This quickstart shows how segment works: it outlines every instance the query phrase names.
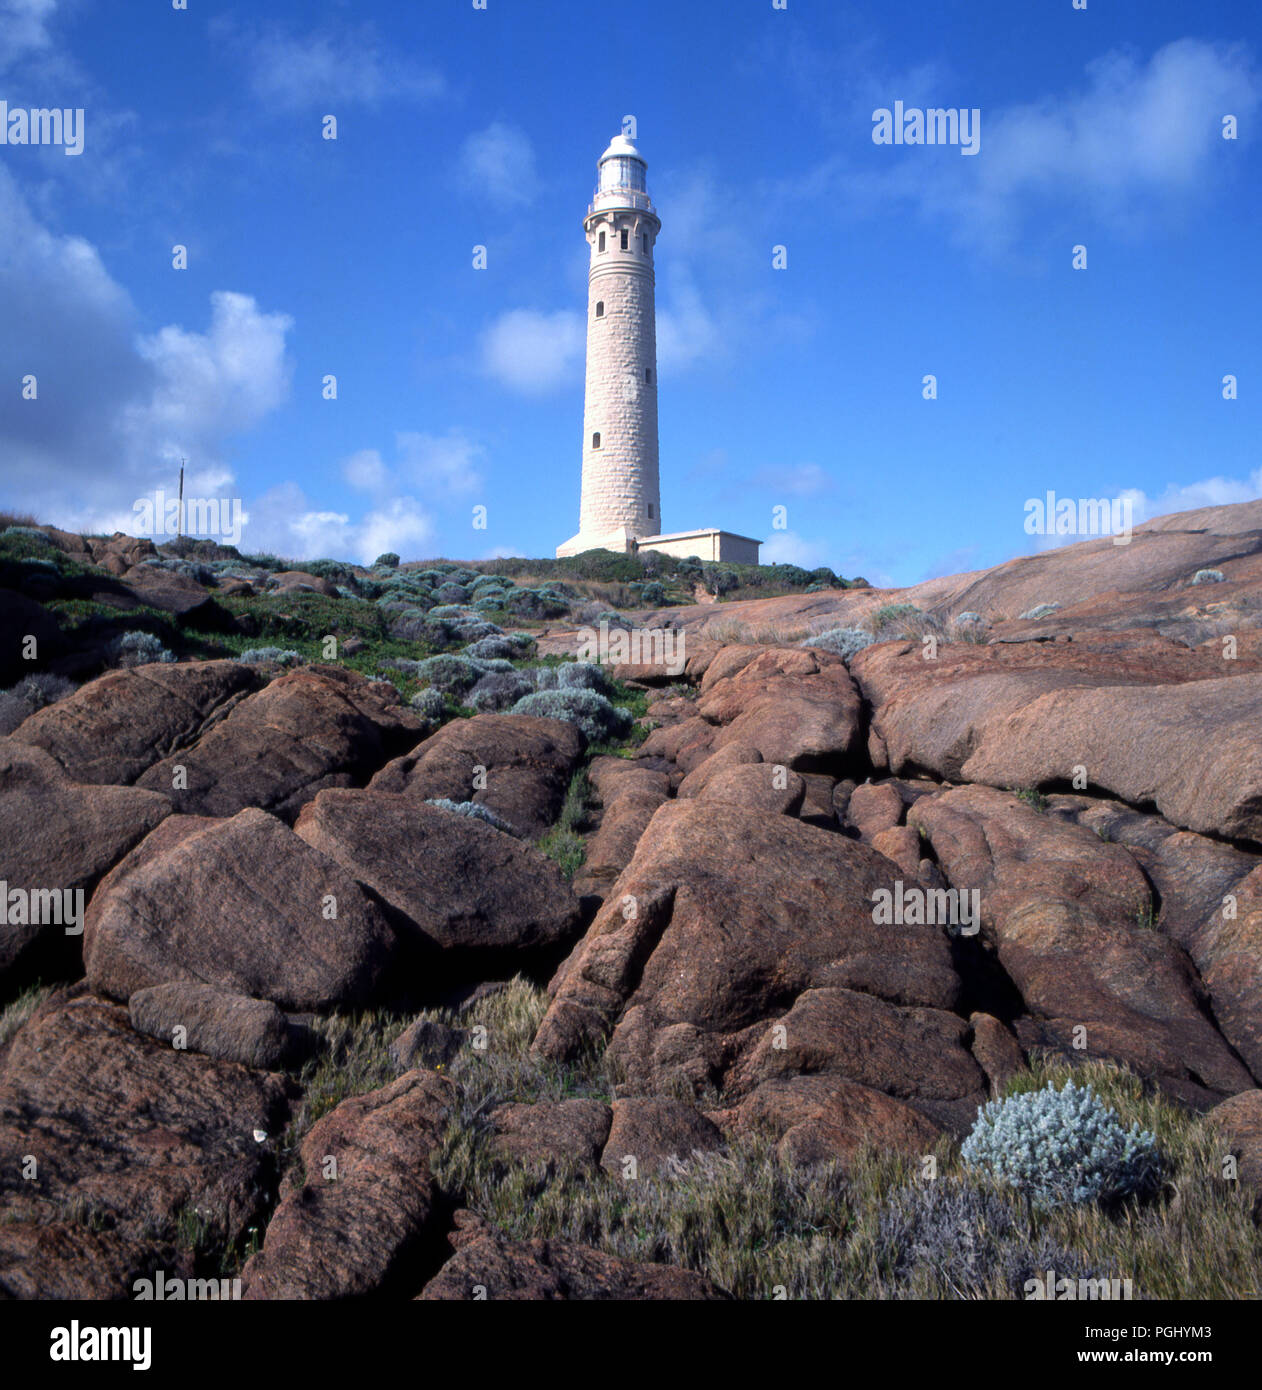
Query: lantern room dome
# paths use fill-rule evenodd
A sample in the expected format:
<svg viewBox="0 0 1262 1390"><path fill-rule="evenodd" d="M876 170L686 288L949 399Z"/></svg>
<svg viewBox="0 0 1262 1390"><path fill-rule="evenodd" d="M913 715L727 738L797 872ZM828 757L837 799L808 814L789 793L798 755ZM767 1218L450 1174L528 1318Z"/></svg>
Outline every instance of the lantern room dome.
<svg viewBox="0 0 1262 1390"><path fill-rule="evenodd" d="M617 157L632 158L644 163L643 157L634 144L628 137L620 134L614 137L598 162L602 163L606 160Z"/></svg>

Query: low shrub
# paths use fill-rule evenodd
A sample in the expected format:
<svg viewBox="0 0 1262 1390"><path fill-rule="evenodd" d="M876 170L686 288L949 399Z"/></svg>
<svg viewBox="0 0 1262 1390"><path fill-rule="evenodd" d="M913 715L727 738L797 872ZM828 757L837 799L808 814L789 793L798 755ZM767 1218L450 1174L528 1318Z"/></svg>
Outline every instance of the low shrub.
<svg viewBox="0 0 1262 1390"><path fill-rule="evenodd" d="M516 660L523 659L533 654L537 643L526 633L496 633L479 638L466 646L464 654L475 659L498 659Z"/></svg>
<svg viewBox="0 0 1262 1390"><path fill-rule="evenodd" d="M442 719L446 709L446 703L440 690L427 688L413 695L409 703L410 708L422 718L436 723Z"/></svg>
<svg viewBox="0 0 1262 1390"><path fill-rule="evenodd" d="M507 671L491 671L482 676L466 697L468 706L479 712L502 712L511 708L520 700L536 689L529 673L511 669Z"/></svg>
<svg viewBox="0 0 1262 1390"><path fill-rule="evenodd" d="M1198 570L1193 577L1192 584L1197 585L1209 583L1220 583L1225 582L1225 576L1221 570L1207 568Z"/></svg>
<svg viewBox="0 0 1262 1390"><path fill-rule="evenodd" d="M877 639L871 634L858 628L834 628L815 635L800 643L803 647L814 647L841 656L847 663L860 650L873 643Z"/></svg>
<svg viewBox="0 0 1262 1390"><path fill-rule="evenodd" d="M306 657L301 653L293 649L286 649L275 646L263 646L244 650L235 658L242 663L251 665L273 663L288 667L306 664Z"/></svg>
<svg viewBox="0 0 1262 1390"><path fill-rule="evenodd" d="M176 662L176 656L165 647L157 637L146 631L130 631L119 635L108 643L106 649L107 665L119 668L130 668L147 664Z"/></svg>
<svg viewBox="0 0 1262 1390"><path fill-rule="evenodd" d="M1061 605L1057 602L1040 603L1027 611L1019 615L1019 621L1033 621L1048 617L1060 609Z"/></svg>
<svg viewBox="0 0 1262 1390"><path fill-rule="evenodd" d="M1160 1179L1161 1163L1154 1137L1134 1123L1125 1130L1115 1112L1098 1098L1090 1084L1077 1088L1071 1080L1058 1090L1054 1085L991 1102L979 1109L977 1121L960 1150L966 1165L988 1168L995 1178L1020 1190L1039 1206L1053 1207L1111 1200L1150 1192Z"/></svg>
<svg viewBox="0 0 1262 1390"><path fill-rule="evenodd" d="M427 803L447 811L482 821L498 831L516 836L514 828L484 805L471 801L455 802L447 798L429 799Z"/></svg>
<svg viewBox="0 0 1262 1390"><path fill-rule="evenodd" d="M78 688L73 681L50 673L34 673L23 678L8 690L0 693L0 736L10 733L32 714L72 694Z"/></svg>
<svg viewBox="0 0 1262 1390"><path fill-rule="evenodd" d="M571 601L550 588L536 589L523 589L519 588L508 594L503 605L505 610L517 617L537 620L561 617L569 611Z"/></svg>
<svg viewBox="0 0 1262 1390"><path fill-rule="evenodd" d="M455 654L441 654L415 662L400 661L397 665L419 680L427 683L444 694L456 697L462 696L472 689L487 672L489 668L486 663Z"/></svg>
<svg viewBox="0 0 1262 1390"><path fill-rule="evenodd" d="M588 741L596 743L625 736L630 730L632 719L630 713L615 706L603 696L592 690L580 689L541 690L525 696L513 706L511 712L539 717L561 719L576 725Z"/></svg>
<svg viewBox="0 0 1262 1390"><path fill-rule="evenodd" d="M531 672L534 680L534 687L539 690L592 690L608 698L615 692L612 680L603 667L596 663L581 661L563 663L555 666L533 668Z"/></svg>

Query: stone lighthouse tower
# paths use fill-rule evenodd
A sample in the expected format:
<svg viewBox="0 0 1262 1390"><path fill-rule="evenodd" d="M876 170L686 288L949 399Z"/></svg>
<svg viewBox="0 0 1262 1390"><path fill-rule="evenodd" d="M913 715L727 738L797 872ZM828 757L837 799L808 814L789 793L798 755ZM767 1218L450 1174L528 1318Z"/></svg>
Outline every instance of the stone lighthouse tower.
<svg viewBox="0 0 1262 1390"><path fill-rule="evenodd" d="M590 250L580 521L579 533L556 549L559 558L599 548L625 553L635 547L680 557L696 556L704 560L757 564L759 541L715 527L662 534L660 505L654 254L660 223L647 192L646 163L630 139L619 134L599 159L597 188L583 223Z"/></svg>
<svg viewBox="0 0 1262 1390"><path fill-rule="evenodd" d="M626 551L634 540L662 532L659 483L654 247L660 225L646 188L646 163L630 139L619 134L599 159L597 188L583 223L590 250L580 521L579 534L556 550L559 557L598 547Z"/></svg>

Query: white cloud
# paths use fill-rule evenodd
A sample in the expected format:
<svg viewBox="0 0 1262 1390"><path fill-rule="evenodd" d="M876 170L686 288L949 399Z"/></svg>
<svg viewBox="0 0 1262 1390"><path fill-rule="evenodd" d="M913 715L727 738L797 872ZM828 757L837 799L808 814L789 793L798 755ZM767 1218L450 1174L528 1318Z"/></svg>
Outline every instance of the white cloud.
<svg viewBox="0 0 1262 1390"><path fill-rule="evenodd" d="M483 480L479 467L485 453L483 447L459 429L452 428L442 436L412 431L397 432L395 436L395 462L389 465L377 449L364 449L350 456L342 464L343 477L353 488L380 496L387 493L418 489L427 497L447 497L472 493L482 486Z"/></svg>
<svg viewBox="0 0 1262 1390"><path fill-rule="evenodd" d="M678 285L668 304L657 311L657 351L659 366L667 372L683 370L703 359L711 357L720 350L723 342L718 322L705 305L696 284L685 276Z"/></svg>
<svg viewBox="0 0 1262 1390"><path fill-rule="evenodd" d="M241 547L248 552L268 551L296 561L330 557L369 564L385 551L394 551L406 559L419 558L434 536L433 521L414 497L395 497L365 514L359 521L353 521L348 513L315 508L297 484L290 482L275 486L250 506Z"/></svg>
<svg viewBox="0 0 1262 1390"><path fill-rule="evenodd" d="M1226 478L1220 475L1185 484L1171 483L1152 498L1141 489L1129 488L1109 495L1108 501L1117 504L1131 503L1130 525L1137 526L1145 521L1179 512L1244 503L1262 498L1262 467L1243 479ZM1095 538L1095 532L1074 532L1063 534L1042 534L1030 538L1028 545L1036 552L1053 550ZM1126 523L1124 510L1118 506L1119 530L1124 530Z"/></svg>
<svg viewBox="0 0 1262 1390"><path fill-rule="evenodd" d="M459 157L461 183L468 191L500 204L518 205L530 202L539 191L533 146L523 131L496 121L484 130L470 135L462 144Z"/></svg>
<svg viewBox="0 0 1262 1390"><path fill-rule="evenodd" d="M1262 103L1262 85L1247 47L1185 38L1161 47L1145 62L1129 52L1112 52L1089 63L1078 86L1019 106L982 108L981 154L961 159L956 151L909 147L868 152L861 166L838 152L771 190L799 204L828 195L839 206L888 214L891 205L906 204L933 222L945 224L958 239L1001 251L1020 240L1031 217L1057 214L1071 224L1085 208L1124 227L1171 208L1206 187L1221 164L1223 115L1237 115L1243 129ZM959 93L959 79L927 69L860 83L845 113L845 129L870 131L870 110L902 100L906 107L938 107L952 100L971 106L967 92L948 99L946 89Z"/></svg>
<svg viewBox="0 0 1262 1390"><path fill-rule="evenodd" d="M357 452L345 460L342 465L343 476L350 486L360 491L379 492L389 484L389 472L379 452L374 449L365 449Z"/></svg>
<svg viewBox="0 0 1262 1390"><path fill-rule="evenodd" d="M759 561L763 564L793 564L810 569L832 564L830 558L835 552L835 546L827 541L816 539L807 539L793 531L774 531L769 538L762 542Z"/></svg>
<svg viewBox="0 0 1262 1390"><path fill-rule="evenodd" d="M446 82L436 70L400 59L379 43L372 26L296 34L275 25L265 28L243 25L224 17L211 22L211 33L239 57L246 67L251 88L258 99L276 109L294 111L335 102L376 106L388 99L428 100L442 94Z"/></svg>
<svg viewBox="0 0 1262 1390"><path fill-rule="evenodd" d="M392 550L404 557L419 558L422 547L427 546L434 534L433 522L413 497L399 497L391 500L387 507L369 513L359 524L353 550L363 563L371 563L378 555Z"/></svg>
<svg viewBox="0 0 1262 1390"><path fill-rule="evenodd" d="M511 310L502 315L484 332L482 340L482 363L485 372L509 387L524 394L539 395L576 381L579 377L585 346L583 315L568 311L558 311L550 314L529 310Z"/></svg>
<svg viewBox="0 0 1262 1390"><path fill-rule="evenodd" d="M289 379L284 340L290 324L284 315L263 313L249 296L220 292L211 297L211 324L204 333L175 325L138 337L135 309L126 291L110 277L95 248L81 237L54 233L34 217L10 175L0 166L0 244L6 248L8 273L0 277L0 379L14 381L33 374L39 386L36 401L23 400L17 391L0 392L0 455L5 461L6 500L64 526L113 529L127 524L131 499L177 481L172 459L189 458L188 489L222 497L232 478L222 456L229 437L256 424L283 399Z"/></svg>
<svg viewBox="0 0 1262 1390"><path fill-rule="evenodd" d="M20 60L49 49L51 42L48 26L56 10L57 0L0 0L0 72L5 71Z"/></svg>
<svg viewBox="0 0 1262 1390"><path fill-rule="evenodd" d="M152 365L159 381L149 401L129 408L127 420L138 450L170 459L191 455L203 460L214 451L213 439L250 429L282 402L288 393L290 370L284 342L293 320L283 314L262 314L252 296L219 290L211 295L211 326L205 334L170 325L138 341L138 354Z"/></svg>
<svg viewBox="0 0 1262 1390"><path fill-rule="evenodd" d="M1258 500L1262 495L1262 467L1243 480L1218 476L1186 484L1170 484L1153 499L1139 489L1124 490L1120 495L1131 500L1135 523L1176 512Z"/></svg>
<svg viewBox="0 0 1262 1390"><path fill-rule="evenodd" d="M400 456L400 474L414 486L444 494L466 494L481 488L483 479L477 466L485 451L461 431L454 428L441 437L417 432L401 432L395 437Z"/></svg>

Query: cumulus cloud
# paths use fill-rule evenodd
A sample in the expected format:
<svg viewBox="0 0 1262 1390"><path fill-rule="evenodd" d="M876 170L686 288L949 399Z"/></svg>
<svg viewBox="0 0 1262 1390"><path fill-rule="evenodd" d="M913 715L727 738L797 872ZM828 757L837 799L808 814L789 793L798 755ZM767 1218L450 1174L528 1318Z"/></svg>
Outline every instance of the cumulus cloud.
<svg viewBox="0 0 1262 1390"><path fill-rule="evenodd" d="M0 278L0 380L36 379L37 399L25 401L17 391L0 393L0 453L5 459L6 500L62 525L110 528L127 524L130 499L174 482L180 456L190 459L189 487L215 496L232 479L223 455L230 436L254 426L284 398L290 378L285 343L290 321L284 315L264 313L249 296L220 291L211 297L209 326L204 332L173 325L145 335L137 332L137 315L128 293L112 279L95 248L81 237L54 233L34 216L10 175L0 167L0 243L6 247L8 273Z"/></svg>
<svg viewBox="0 0 1262 1390"><path fill-rule="evenodd" d="M829 193L841 206L885 212L901 203L949 229L960 240L1000 251L1019 240L1031 218L1053 209L1070 218L1085 208L1128 226L1207 188L1221 164L1223 116L1234 114L1243 128L1262 103L1262 84L1247 46L1184 38L1158 49L1146 61L1130 51L1109 53L1089 63L1078 86L1019 105L982 109L982 149L976 158L960 158L956 151L912 147L868 152L862 165L841 151L778 186L772 191L797 203ZM901 100L907 108L945 105L944 88L959 86L932 69L857 83L856 102L844 113L848 131L870 130L871 110Z"/></svg>
<svg viewBox="0 0 1262 1390"><path fill-rule="evenodd" d="M835 552L835 546L830 542L819 539L808 539L793 531L787 530L773 532L762 544L760 552L760 562L764 564L793 564L809 569L825 566L833 567L831 557Z"/></svg>
<svg viewBox="0 0 1262 1390"><path fill-rule="evenodd" d="M343 477L350 486L360 491L377 492L388 486L390 473L379 451L375 449L363 449L343 460L342 469Z"/></svg>
<svg viewBox="0 0 1262 1390"><path fill-rule="evenodd" d="M1183 484L1171 482L1160 493L1151 496L1139 488L1122 489L1107 498L1111 505L1110 520L1116 520L1118 532L1125 532L1128 523L1126 507L1129 503L1129 525L1136 526L1145 521L1175 513L1255 501L1262 497L1262 467L1243 479L1230 478L1220 475ZM1028 544L1036 552L1048 551L1095 538L1095 532L1084 531L1059 534L1042 534L1030 538Z"/></svg>
<svg viewBox="0 0 1262 1390"><path fill-rule="evenodd" d="M659 308L656 316L657 351L659 366L667 372L683 370L702 360L713 356L720 350L724 337L717 320L704 303L699 289L690 278L682 278L667 304Z"/></svg>
<svg viewBox="0 0 1262 1390"><path fill-rule="evenodd" d="M47 50L52 46L49 26L57 7L57 0L0 0L0 72L6 71L18 61Z"/></svg>
<svg viewBox="0 0 1262 1390"><path fill-rule="evenodd" d="M513 390L529 395L540 395L579 380L585 348L585 323L582 315L569 311L546 313L529 310L512 310L501 315L483 334L481 346L483 371Z"/></svg>
<svg viewBox="0 0 1262 1390"><path fill-rule="evenodd" d="M252 91L260 101L277 110L294 111L336 103L375 106L388 99L427 100L443 94L446 82L436 70L401 59L380 43L372 26L296 33L277 25L265 26L243 25L227 17L213 20L210 32L244 65Z"/></svg>
<svg viewBox="0 0 1262 1390"><path fill-rule="evenodd" d="M388 550L410 559L422 553L434 536L433 520L416 499L409 496L392 497L354 522L349 513L317 508L297 484L289 481L271 489L250 506L242 543L248 552L267 551L296 561L323 558L351 559L367 565Z"/></svg>
<svg viewBox="0 0 1262 1390"><path fill-rule="evenodd" d="M482 131L471 134L463 143L458 154L461 184L467 191L502 205L520 205L530 202L537 194L539 185L533 146L523 131L496 121Z"/></svg>
<svg viewBox="0 0 1262 1390"><path fill-rule="evenodd" d="M388 464L377 449L364 449L343 461L342 472L345 480L358 490L380 495L390 491L417 489L426 497L442 498L472 493L483 485L480 466L485 450L464 432L453 428L443 435L406 431L395 433L395 460Z"/></svg>
<svg viewBox="0 0 1262 1390"><path fill-rule="evenodd" d="M1262 468L1258 468L1246 479L1234 479L1217 476L1187 484L1171 484L1155 497L1150 497L1140 489L1127 489L1120 494L1123 499L1129 498L1132 504L1135 523L1177 512L1257 500L1262 497Z"/></svg>
<svg viewBox="0 0 1262 1390"><path fill-rule="evenodd" d="M138 354L152 366L157 383L148 401L127 408L127 427L135 438L138 450L171 459L194 452L204 457L210 440L250 429L282 402L288 393L290 370L284 343L293 321L286 315L262 313L251 296L219 290L211 295L211 325L205 334L170 325L138 341Z"/></svg>

